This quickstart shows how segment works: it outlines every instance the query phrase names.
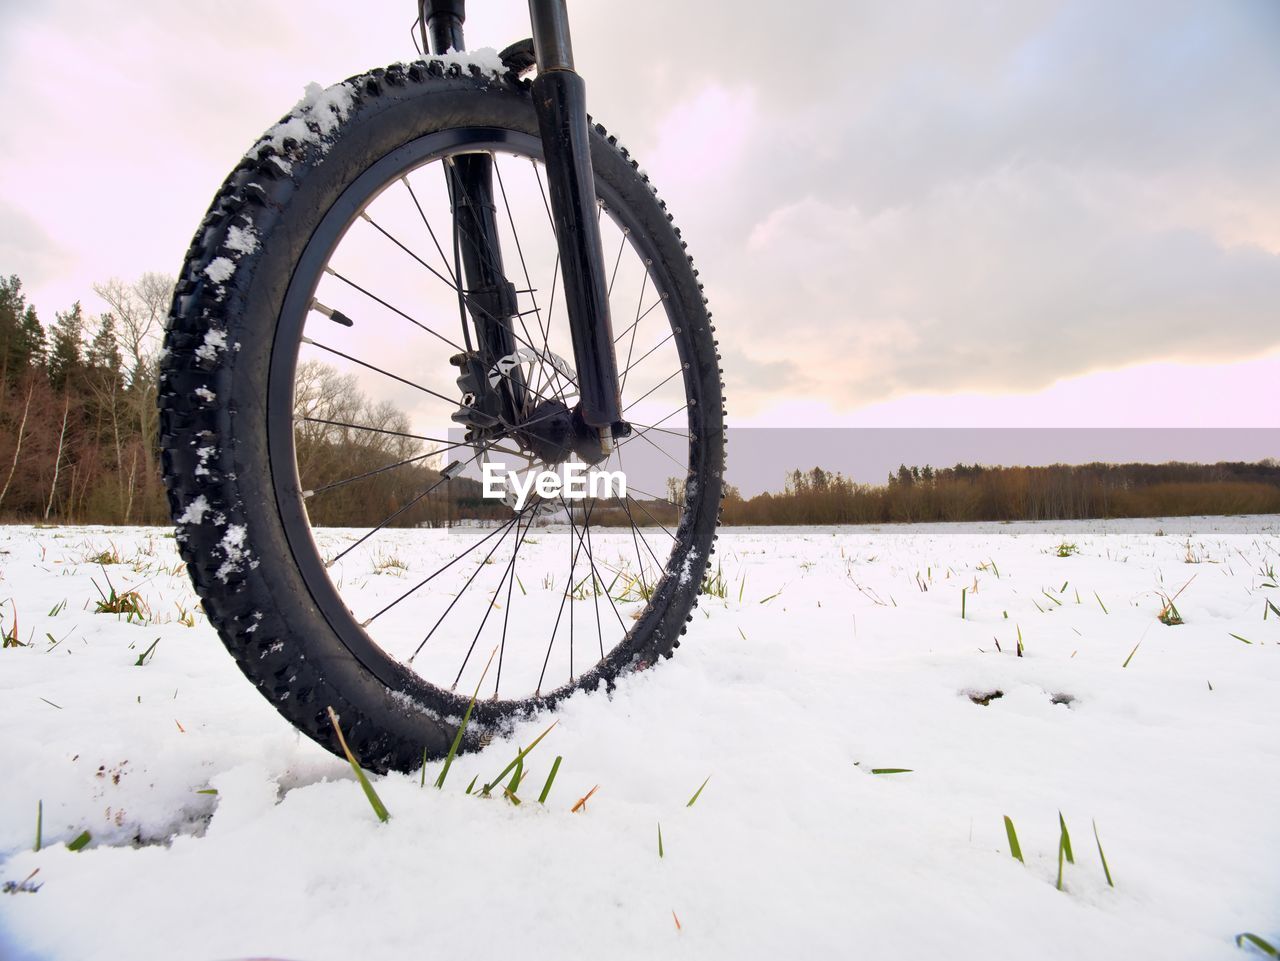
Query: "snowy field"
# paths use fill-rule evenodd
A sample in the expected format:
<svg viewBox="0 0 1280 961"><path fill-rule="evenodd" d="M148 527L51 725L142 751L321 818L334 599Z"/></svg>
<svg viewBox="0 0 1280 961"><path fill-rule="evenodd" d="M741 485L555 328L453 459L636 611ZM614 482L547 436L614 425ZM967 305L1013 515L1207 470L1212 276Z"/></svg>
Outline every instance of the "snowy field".
<svg viewBox="0 0 1280 961"><path fill-rule="evenodd" d="M162 529L0 527L0 630L25 644L0 650L0 880L26 886L0 896L0 958L78 961L271 957L301 961L512 956L523 958L1239 958L1238 932L1280 940L1280 660L1280 517L1069 523L725 530L718 553L727 596L705 599L676 658L603 694L575 696L527 763L531 783L540 786L557 754L564 758L546 805L466 796L467 782L492 778L549 720L529 721L508 741L456 761L442 792L401 774L374 780L392 820L379 824L347 765L296 734L243 678L201 615L171 540ZM394 532L389 536L410 577L473 532ZM148 607L141 619L92 613L107 574L118 591L137 589ZM1058 891L1060 812L1075 855ZM1004 817L1014 823L1025 864L1011 858ZM1173 594L1182 625L1157 618ZM40 802L44 850L33 851ZM77 852L65 845L88 830L91 841ZM597 785L583 811L570 809Z"/></svg>

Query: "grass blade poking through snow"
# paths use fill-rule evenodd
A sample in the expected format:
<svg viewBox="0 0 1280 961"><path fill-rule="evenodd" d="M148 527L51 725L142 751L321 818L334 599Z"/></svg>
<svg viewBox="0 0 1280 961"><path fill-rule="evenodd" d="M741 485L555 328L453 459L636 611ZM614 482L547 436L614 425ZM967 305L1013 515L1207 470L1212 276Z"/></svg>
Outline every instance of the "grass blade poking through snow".
<svg viewBox="0 0 1280 961"><path fill-rule="evenodd" d="M144 666L159 644L161 638L157 638L152 643L136 660L134 665L139 667Z"/></svg>
<svg viewBox="0 0 1280 961"><path fill-rule="evenodd" d="M1068 832L1063 815L1059 811L1060 831L1060 839L1058 853L1058 870L1056 888L1061 892L1063 883L1063 872L1064 858L1067 863L1075 864Z"/></svg>
<svg viewBox="0 0 1280 961"><path fill-rule="evenodd" d="M711 775L708 776L695 792L686 805L686 807L692 807L699 797L709 780Z"/></svg>
<svg viewBox="0 0 1280 961"><path fill-rule="evenodd" d="M913 769L893 768L873 768L869 771L874 775L898 774L903 773L913 773Z"/></svg>
<svg viewBox="0 0 1280 961"><path fill-rule="evenodd" d="M1061 833L1060 844L1063 849L1067 863L1075 864L1071 842L1068 830L1061 812L1059 812L1060 827Z"/></svg>
<svg viewBox="0 0 1280 961"><path fill-rule="evenodd" d="M1121 669L1126 668L1132 659L1141 643L1140 639L1123 663Z"/></svg>
<svg viewBox="0 0 1280 961"><path fill-rule="evenodd" d="M1256 934L1247 932L1236 935L1235 941L1238 947L1243 947L1245 940L1249 942L1269 957L1274 958L1280 958L1280 954L1274 946Z"/></svg>
<svg viewBox="0 0 1280 961"><path fill-rule="evenodd" d="M389 820L390 816L388 811L360 766L356 758L347 743L340 726L338 715L330 705L327 710L341 747L355 774L357 779L377 817L384 823Z"/></svg>
<svg viewBox="0 0 1280 961"><path fill-rule="evenodd" d="M1098 850L1108 885L1112 887L1115 887L1096 827L1096 820L1092 823Z"/></svg>
<svg viewBox="0 0 1280 961"><path fill-rule="evenodd" d="M441 771L435 783L436 789L442 789L452 762L457 753L474 707L480 687L496 653L499 648L495 646L465 711L464 715L447 754Z"/></svg>
<svg viewBox="0 0 1280 961"><path fill-rule="evenodd" d="M504 768L494 780L483 787L482 794L486 796L490 794L491 790L509 773L519 765L522 765L523 760L558 723L558 719L551 723L528 747L520 750L516 757Z"/></svg>
<svg viewBox="0 0 1280 961"><path fill-rule="evenodd" d="M660 822L658 822L657 827L658 849L659 859L664 858L664 850L663 841Z"/></svg>
<svg viewBox="0 0 1280 961"><path fill-rule="evenodd" d="M1012 857L1025 864L1022 852L1019 844L1014 825L1010 818L1007 815L1003 817Z"/></svg>
<svg viewBox="0 0 1280 961"><path fill-rule="evenodd" d="M558 755L554 761L538 800L540 804L545 804L546 800L548 796L562 760L562 756Z"/></svg>
<svg viewBox="0 0 1280 961"><path fill-rule="evenodd" d="M42 832L43 810L42 800L38 801L37 820L34 851L39 852L42 848Z"/></svg>
<svg viewBox="0 0 1280 961"><path fill-rule="evenodd" d="M89 844L91 840L91 835L89 831L85 830L73 840L67 843L67 848L73 852L77 852L81 850Z"/></svg>

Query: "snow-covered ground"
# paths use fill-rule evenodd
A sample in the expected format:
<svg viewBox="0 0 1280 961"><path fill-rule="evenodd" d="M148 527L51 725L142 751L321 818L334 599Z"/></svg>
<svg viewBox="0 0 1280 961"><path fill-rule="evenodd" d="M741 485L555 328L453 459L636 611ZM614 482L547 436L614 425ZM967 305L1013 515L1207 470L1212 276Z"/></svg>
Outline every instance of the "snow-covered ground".
<svg viewBox="0 0 1280 961"><path fill-rule="evenodd" d="M558 713L560 723L528 758L529 783L540 785L557 754L564 759L546 806L466 796L471 777L492 778L548 721L524 724L512 739L456 761L442 792L401 774L374 780L392 820L379 824L347 765L297 735L243 678L204 620L164 530L0 527L0 629L28 645L0 650L0 880L39 888L0 895L0 958L204 960L267 956L312 961L422 957L621 958L1238 958L1237 932L1280 937L1280 613L1280 581L1280 518L1254 517L1110 522L724 530L718 554L728 596L704 601L677 657L605 694L575 696ZM105 568L117 590L138 589L150 609L140 622L92 612L105 571L88 558L105 550L122 560ZM422 571L462 532L391 532L395 555ZM1076 855L1057 891L1060 811ZM1161 624L1162 599L1189 583L1175 601L1184 625ZM1026 865L1011 858L1004 816L1015 823ZM1094 835L1095 822L1115 886L1108 885ZM93 840L78 853L64 846L87 829ZM33 852L40 801L45 849ZM569 810L597 784L584 812Z"/></svg>

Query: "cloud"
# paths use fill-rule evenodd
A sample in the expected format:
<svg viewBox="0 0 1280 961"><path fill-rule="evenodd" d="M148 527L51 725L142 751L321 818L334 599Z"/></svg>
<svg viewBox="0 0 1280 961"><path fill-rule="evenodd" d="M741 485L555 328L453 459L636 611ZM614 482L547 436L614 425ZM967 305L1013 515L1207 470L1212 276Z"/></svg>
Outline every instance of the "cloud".
<svg viewBox="0 0 1280 961"><path fill-rule="evenodd" d="M1255 246L1225 246L1158 207L1159 193L1124 178L1093 178L1042 165L1002 170L986 178L943 187L911 204L872 215L811 198L775 210L752 231L747 247L747 272L761 327L750 329L753 340L780 323L794 349L814 351L822 395L847 406L913 391L1034 389L1073 373L1157 359L1234 359L1280 346L1280 257Z"/></svg>
<svg viewBox="0 0 1280 961"><path fill-rule="evenodd" d="M938 0L793 0L784 22L748 5L653 0L640 16L620 17L615 4L578 4L573 11L575 49L593 113L629 145L669 203L702 273L723 343L731 410L763 416L786 401L846 414L855 407L917 392L1034 390L1061 378L1148 361L1253 358L1277 346L1280 265L1280 7L1268 0L1209 5L1185 0L991 0L961 5ZM0 248L0 273L20 268L45 314L77 283L175 267L216 185L257 133L290 107L308 80L327 82L413 53L401 6L356 17L338 0L316 0L302 17L288 0L198 6L141 0L127 11L52 1L4 16L0 37L0 83L13 92L0 159L5 239L21 235L24 249ZM473 4L467 28L472 45L502 45L529 32L524 0Z"/></svg>

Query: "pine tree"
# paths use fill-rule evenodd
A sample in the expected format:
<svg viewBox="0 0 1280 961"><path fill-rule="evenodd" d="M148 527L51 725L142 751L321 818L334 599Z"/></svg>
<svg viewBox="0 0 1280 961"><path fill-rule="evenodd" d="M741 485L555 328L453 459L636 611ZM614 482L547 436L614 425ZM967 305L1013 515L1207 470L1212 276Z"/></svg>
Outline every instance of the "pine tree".
<svg viewBox="0 0 1280 961"><path fill-rule="evenodd" d="M17 340L14 352L15 363L19 364L23 370L38 369L45 367L47 346L45 331L36 314L34 307L28 304L19 325Z"/></svg>
<svg viewBox="0 0 1280 961"><path fill-rule="evenodd" d="M50 382L55 390L64 391L83 373L84 366L83 351L83 336L84 320L81 306L78 300L70 311L57 313L52 335L52 344L49 352L47 366Z"/></svg>
<svg viewBox="0 0 1280 961"><path fill-rule="evenodd" d="M122 357L115 330L115 319L113 313L107 312L100 317L97 331L88 347L86 362L95 379L115 383L118 389L122 384Z"/></svg>
<svg viewBox="0 0 1280 961"><path fill-rule="evenodd" d="M17 353L21 321L27 308L24 295L21 290L21 281L15 274L7 278L0 277L0 381L16 381L21 372L21 367Z"/></svg>

